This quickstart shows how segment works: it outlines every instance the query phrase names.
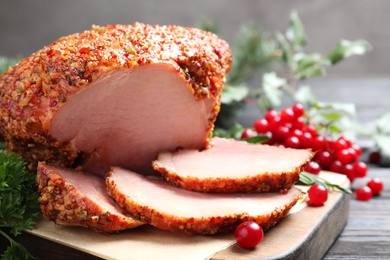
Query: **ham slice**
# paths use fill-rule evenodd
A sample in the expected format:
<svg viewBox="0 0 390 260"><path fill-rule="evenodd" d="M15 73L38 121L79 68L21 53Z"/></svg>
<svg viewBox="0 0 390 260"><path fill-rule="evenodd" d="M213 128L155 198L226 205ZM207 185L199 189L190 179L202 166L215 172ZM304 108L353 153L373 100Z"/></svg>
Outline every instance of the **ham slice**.
<svg viewBox="0 0 390 260"><path fill-rule="evenodd" d="M106 181L108 193L118 204L139 220L146 222L160 229L189 234L213 234L230 231L237 227L242 221L252 220L258 223L266 230L272 227L285 217L291 208L301 196L301 192L293 186L286 194L274 193L219 194L201 193L181 189L155 177L147 177L115 166L108 174Z"/></svg>
<svg viewBox="0 0 390 260"><path fill-rule="evenodd" d="M305 165L311 160L313 153L309 150L285 148L258 144L251 144L247 142L221 138L213 137L211 147L200 151L195 149L191 150L187 149L182 149L176 152L162 152L153 163L154 169L161 173L167 181L180 187L189 190L205 192L264 192L277 191L290 188L298 181L300 172Z"/></svg>
<svg viewBox="0 0 390 260"><path fill-rule="evenodd" d="M107 194L105 186L104 179L95 175L54 166L41 162L38 166L37 176L38 190L40 194L39 200L41 209L44 217L49 220L54 221L56 224L68 226L80 226L89 228L100 233L110 233L137 227L144 223L133 218L116 204Z"/></svg>
<svg viewBox="0 0 390 260"><path fill-rule="evenodd" d="M208 146L215 120L220 109L220 97L226 74L230 69L232 57L228 44L214 34L197 29L177 26L164 26L136 23L132 25L123 25L93 26L90 30L62 37L53 43L20 61L17 65L0 76L0 133L4 138L8 151L23 155L30 171L36 170L37 161L43 161L60 166L76 168L102 175L108 171L111 165L120 166L144 173L153 171L151 164L161 150L174 150L178 148L201 149Z"/></svg>

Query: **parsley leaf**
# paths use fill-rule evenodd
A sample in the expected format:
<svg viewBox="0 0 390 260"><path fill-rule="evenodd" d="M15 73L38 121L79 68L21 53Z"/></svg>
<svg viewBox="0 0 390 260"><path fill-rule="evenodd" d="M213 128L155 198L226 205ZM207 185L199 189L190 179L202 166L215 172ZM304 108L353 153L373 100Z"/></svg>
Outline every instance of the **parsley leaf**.
<svg viewBox="0 0 390 260"><path fill-rule="evenodd" d="M23 259L31 259L27 256L31 256L23 246L15 241L5 233L4 229L11 230L8 232L14 236L19 235L25 229L35 229L36 221L40 214L37 189L35 179L35 174L27 172L24 161L19 156L15 154L6 155L5 153L0 153L0 234L7 238L10 242L10 245L2 255L2 259L22 259L17 256L23 256Z"/></svg>

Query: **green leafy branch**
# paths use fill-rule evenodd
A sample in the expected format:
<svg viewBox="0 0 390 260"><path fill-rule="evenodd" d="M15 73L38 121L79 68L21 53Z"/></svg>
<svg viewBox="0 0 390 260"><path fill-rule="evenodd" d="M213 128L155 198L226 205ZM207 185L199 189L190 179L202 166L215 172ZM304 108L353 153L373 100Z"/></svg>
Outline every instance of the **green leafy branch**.
<svg viewBox="0 0 390 260"><path fill-rule="evenodd" d="M316 52L310 53L305 53L305 47L308 41L304 26L297 12L293 11L290 16L288 27L284 33L275 32L274 37L259 26L253 23L244 24L240 29L237 35L237 39L232 46L233 56L233 67L227 78L227 82L222 94L222 103L221 112L217 119L216 135L221 134L225 136L230 133L231 137L238 136L237 132L240 128L234 121L236 114L246 102L256 103L263 114L269 109L280 107L287 100L304 104L307 112L306 118L309 123L316 126L318 131L328 135L336 136L344 134L353 139L360 135L371 138L382 154L390 156L390 113L381 116L376 122L376 130L369 130L358 122L355 104L351 103L331 102L322 102L316 98L310 86L306 84L305 80L313 77L326 76L327 69L340 63L347 58L359 55L363 55L372 50L370 43L361 39L353 41L345 40L340 40L333 49L324 55ZM221 128L225 129L232 128L231 130L220 130Z"/></svg>
<svg viewBox="0 0 390 260"><path fill-rule="evenodd" d="M337 189L343 192L348 194L352 194L352 192L350 189L342 187L342 186L332 183L316 175L314 175L310 173L304 172L302 172L301 171L299 180L297 184L300 184L310 186L314 184L320 184L324 186L328 191L332 191L335 189Z"/></svg>

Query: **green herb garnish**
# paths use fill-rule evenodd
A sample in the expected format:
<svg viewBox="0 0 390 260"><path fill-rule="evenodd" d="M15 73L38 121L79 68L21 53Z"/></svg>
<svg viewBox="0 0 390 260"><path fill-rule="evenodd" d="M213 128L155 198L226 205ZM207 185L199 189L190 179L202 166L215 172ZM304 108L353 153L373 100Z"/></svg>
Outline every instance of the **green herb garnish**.
<svg viewBox="0 0 390 260"><path fill-rule="evenodd" d="M41 214L39 209L38 196L35 179L35 175L26 171L25 164L23 160L18 155L14 154L8 155L2 152L0 155L0 235L4 236L10 243L5 252L2 252L1 259L34 259L34 257L28 252L26 248L12 238L11 235L16 236L22 233L24 229L30 230L35 229L37 217ZM10 235L9 236L5 230L9 231Z"/></svg>
<svg viewBox="0 0 390 260"><path fill-rule="evenodd" d="M302 172L301 171L299 180L297 184L305 185L309 186L315 184L320 184L324 186L329 191L333 191L331 190L337 189L343 192L348 194L352 194L352 192L350 189L342 187L341 186L330 182L316 175L311 174L306 172Z"/></svg>

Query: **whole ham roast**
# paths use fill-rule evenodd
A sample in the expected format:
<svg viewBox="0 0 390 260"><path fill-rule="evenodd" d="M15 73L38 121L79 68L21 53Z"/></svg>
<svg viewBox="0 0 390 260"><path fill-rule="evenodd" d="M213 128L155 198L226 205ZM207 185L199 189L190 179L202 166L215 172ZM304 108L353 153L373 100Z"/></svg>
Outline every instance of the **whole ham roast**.
<svg viewBox="0 0 390 260"><path fill-rule="evenodd" d="M137 171L145 171L153 169L150 163L160 151L180 148L207 148L215 120L220 108L220 97L226 74L230 70L232 57L227 43L211 33L202 31L198 29L175 26L154 26L137 23L131 26L115 25L104 27L93 26L91 30L61 38L25 59L0 77L1 102L0 111L2 133L8 150L23 156L28 163L29 169L35 169L38 161L44 161L61 166L77 166L88 171L103 174L114 164Z"/></svg>
<svg viewBox="0 0 390 260"><path fill-rule="evenodd" d="M301 192L294 187L300 172L313 156L312 151L291 149L213 138L214 123L220 109L220 101L226 75L231 67L232 57L228 44L214 34L197 29L172 25L164 26L137 23L130 25L93 26L91 30L63 37L26 58L0 76L0 131L8 151L22 155L30 171L37 171L39 201L44 217L60 225L81 226L105 233L115 232L145 224L151 224L158 228L190 234L213 234L232 230L244 220L254 220L267 229L280 221L301 196ZM184 205L192 205L186 211Z"/></svg>

